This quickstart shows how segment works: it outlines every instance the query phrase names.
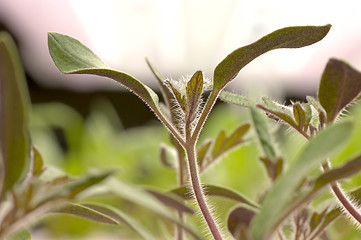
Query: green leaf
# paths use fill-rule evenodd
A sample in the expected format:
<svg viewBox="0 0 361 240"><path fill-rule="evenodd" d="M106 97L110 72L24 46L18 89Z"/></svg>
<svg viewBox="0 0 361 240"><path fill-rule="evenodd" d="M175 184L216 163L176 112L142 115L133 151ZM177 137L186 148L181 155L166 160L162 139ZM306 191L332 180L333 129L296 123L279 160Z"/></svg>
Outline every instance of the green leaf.
<svg viewBox="0 0 361 240"><path fill-rule="evenodd" d="M243 138L250 128L250 123L245 123L236 128L228 137L223 129L220 131L214 141L209 141L199 149L198 154L199 160L198 158L200 169L200 174L211 165L224 154L228 152L246 141Z"/></svg>
<svg viewBox="0 0 361 240"><path fill-rule="evenodd" d="M293 194L300 182L310 171L316 167L327 158L333 156L343 149L350 138L353 130L353 123L350 121L344 121L331 125L310 140L305 146L294 162L286 172L278 178L270 192L267 195L264 201L260 212L254 220L252 227L252 235L254 240L260 240L269 239L280 223L283 219L280 218L291 200Z"/></svg>
<svg viewBox="0 0 361 240"><path fill-rule="evenodd" d="M29 168L30 156L30 139L28 131L28 109L30 105L30 101L27 91L25 75L22 66L18 51L14 42L10 35L6 32L0 32L0 120L0 194L0 199L14 184L22 179L26 174Z"/></svg>
<svg viewBox="0 0 361 240"><path fill-rule="evenodd" d="M221 130L218 134L214 142L212 150L212 157L213 159L217 157L221 154L222 150L222 147L227 136L225 130Z"/></svg>
<svg viewBox="0 0 361 240"><path fill-rule="evenodd" d="M68 214L87 219L96 222L105 224L116 225L120 225L124 224L125 225L140 235L144 239L156 239L147 231L134 219L119 210L112 207L108 205L89 203L78 204L70 203L53 212L58 213Z"/></svg>
<svg viewBox="0 0 361 240"><path fill-rule="evenodd" d="M242 107L250 107L252 104L251 100L250 100L247 98L245 96L234 93L228 92L223 90L218 97L222 100L229 103Z"/></svg>
<svg viewBox="0 0 361 240"><path fill-rule="evenodd" d="M327 209L326 209L320 213L314 212L311 217L310 220L309 224L310 230L311 233L320 226L320 225L323 221L326 216L327 212Z"/></svg>
<svg viewBox="0 0 361 240"><path fill-rule="evenodd" d="M252 117L253 124L257 134L258 139L263 150L267 158L272 162L276 162L277 159L276 152L271 135L269 131L268 126L263 114L257 109L254 107L250 107L251 119Z"/></svg>
<svg viewBox="0 0 361 240"><path fill-rule="evenodd" d="M256 209L259 208L259 205L246 197L235 191L224 187L211 185L204 185L204 191L206 195L210 196L214 196L221 197L232 200L236 202L241 203ZM184 186L171 190L171 192L176 194L186 200L188 200L192 199L192 195L188 188Z"/></svg>
<svg viewBox="0 0 361 240"><path fill-rule="evenodd" d="M173 148L170 147L165 144L162 144L161 143L159 156L162 164L166 167L167 167L171 169L175 169L177 168L176 163L176 154Z"/></svg>
<svg viewBox="0 0 361 240"><path fill-rule="evenodd" d="M41 205L55 199L61 198L70 199L74 199L77 195L91 187L101 182L113 174L114 174L114 171L105 171L98 173L90 174L86 176L76 180L72 180L67 176L58 177L48 184L52 187L44 196L38 196L42 198L40 198L38 205Z"/></svg>
<svg viewBox="0 0 361 240"><path fill-rule="evenodd" d="M218 64L214 72L214 91L218 92L229 82L234 79L240 70L251 61L264 53L274 49L283 48L298 48L310 45L319 41L324 38L332 25L326 25L324 26L310 26L288 27L277 30L263 37L257 41L249 45L240 48L234 51Z"/></svg>
<svg viewBox="0 0 361 240"><path fill-rule="evenodd" d="M209 152L211 146L213 142L212 140L206 140L198 150L197 153L197 157L198 163L200 167L201 168L202 168L204 163L206 162L207 156Z"/></svg>
<svg viewBox="0 0 361 240"><path fill-rule="evenodd" d="M77 40L71 37L57 33L51 32L53 33L48 33L48 45L51 56L55 64L61 72L69 74L91 74L110 78L118 82L133 92L145 102L154 112L159 113L158 104L158 97L154 91L133 77L124 73L113 70L106 66L99 57L95 55L92 51Z"/></svg>
<svg viewBox="0 0 361 240"><path fill-rule="evenodd" d="M298 130L297 125L297 124L293 118L293 114L290 109L285 106L278 104L274 102L270 99L266 97L261 98L264 102L264 104L258 104L257 107L272 115L271 118L274 117L277 121L281 120Z"/></svg>
<svg viewBox="0 0 361 240"><path fill-rule="evenodd" d="M133 186L124 183L112 177L107 183L108 189L115 194L122 198L140 206L143 206L157 215L162 217L176 224L181 227L187 232L195 239L201 239L199 235L192 229L183 223L179 221L175 215L166 208L165 208L163 203L158 200L151 194L143 190Z"/></svg>
<svg viewBox="0 0 361 240"><path fill-rule="evenodd" d="M321 81L318 93L318 97L321 104L325 110L327 114L327 122L333 122L337 117L342 110L355 99L357 98L361 91L361 73L356 70L346 63L342 61L335 59L330 59L322 75Z"/></svg>
<svg viewBox="0 0 361 240"><path fill-rule="evenodd" d="M323 217L321 225L317 228L316 229L316 230L309 239L317 239L316 237L320 235L326 228L330 223L331 223L338 217L342 214L342 210L339 208L337 208L330 211Z"/></svg>
<svg viewBox="0 0 361 240"><path fill-rule="evenodd" d="M293 105L293 114L296 121L296 122L301 130L307 129L308 126L306 113L301 104L297 103L296 103L294 104Z"/></svg>
<svg viewBox="0 0 361 240"><path fill-rule="evenodd" d="M324 173L316 179L313 188L316 189L321 188L326 185L333 182L346 178L358 173L361 169L361 155L359 155L346 163L346 164L340 167L332 169Z"/></svg>
<svg viewBox="0 0 361 240"><path fill-rule="evenodd" d="M6 238L5 240L31 240L31 235L29 231L30 230L24 229L22 229L14 233L7 237Z"/></svg>
<svg viewBox="0 0 361 240"><path fill-rule="evenodd" d="M44 170L44 164L43 159L41 155L37 149L33 146L32 149L32 175L35 176L40 176Z"/></svg>

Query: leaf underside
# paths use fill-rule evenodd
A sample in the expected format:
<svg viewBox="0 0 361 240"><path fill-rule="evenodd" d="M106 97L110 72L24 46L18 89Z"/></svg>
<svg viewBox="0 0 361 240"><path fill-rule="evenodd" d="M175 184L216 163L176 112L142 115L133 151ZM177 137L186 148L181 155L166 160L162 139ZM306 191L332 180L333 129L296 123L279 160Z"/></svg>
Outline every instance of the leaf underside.
<svg viewBox="0 0 361 240"><path fill-rule="evenodd" d="M318 97L320 102L322 106L325 110L327 114L327 122L333 122L341 111L349 104L358 97L361 91L361 73L351 67L351 66L344 62L336 59L330 59L323 73L318 93Z"/></svg>

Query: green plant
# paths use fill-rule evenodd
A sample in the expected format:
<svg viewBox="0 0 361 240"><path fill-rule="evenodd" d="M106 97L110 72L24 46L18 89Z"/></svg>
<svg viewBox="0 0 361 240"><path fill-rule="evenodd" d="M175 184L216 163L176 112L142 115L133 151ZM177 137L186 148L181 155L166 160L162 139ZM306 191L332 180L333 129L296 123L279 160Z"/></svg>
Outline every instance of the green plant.
<svg viewBox="0 0 361 240"><path fill-rule="evenodd" d="M139 205L144 205L152 212L181 226L197 239L195 232L178 221L171 215L170 210L163 208L164 203L185 213L193 211L174 199L156 191L137 189L121 182L110 176L116 172L107 170L94 172L81 177L72 177L57 168L50 166L45 166L44 161L36 147L32 145L29 133L28 123L30 103L26 87L25 77L15 44L8 32L0 32L0 58L1 62L0 71L0 209L0 239L15 239L19 240L30 239L30 234L29 226L36 223L41 218L50 214L64 214L73 215L102 223L114 225L126 225L136 233L146 239L155 239L151 234L139 227L137 221L128 216L118 209L112 208L111 206L87 201L89 198L97 194L95 186L107 193L107 185L116 185L116 188L112 187L112 194Z"/></svg>
<svg viewBox="0 0 361 240"><path fill-rule="evenodd" d="M202 72L198 71L189 79L176 81L165 79L155 67L147 61L158 82L166 104L159 103L157 94L148 87L129 75L109 68L89 49L73 38L57 33L48 33L48 43L51 56L61 72L69 74L91 74L108 77L122 84L145 102L171 134L175 157L170 154L172 150L167 146L161 147L161 159L166 165L176 168L179 187L171 191L185 199L194 198L213 238L222 239L228 233L222 233L211 212L204 193L226 197L244 204L229 213L228 227L233 236L238 239L269 239L273 236L281 238L314 239L324 232L326 226L343 212L337 208L324 210L320 214L306 207L322 189L330 185L345 212L350 213L359 223L358 214L354 205L342 192L336 182L360 171L360 156L355 157L339 168L331 169L327 159L333 157L344 148L351 136L354 124L350 121L334 122L341 111L356 99L361 91L360 84L360 74L344 63L338 60L330 60L321 80L318 99L307 97L307 103L295 103L290 107L276 103L266 97L261 104L254 103L245 97L223 91L243 67L260 55L276 48L300 48L314 43L322 39L328 32L331 25L322 26L288 27L276 31L247 46L237 49L220 62L214 70L213 81L204 79ZM200 174L224 154L248 140L244 138L250 127L248 123L243 124L228 135L222 130L214 140L206 140L201 146L197 145L200 133L218 97L226 101L249 108L256 134L265 155L261 160L265 167L272 183L263 200L258 203L249 200L241 194L224 187L209 185L201 185ZM309 141L303 148L291 166L284 168L285 160L278 156L271 139L271 134L267 124L257 108L264 110L268 116L295 129ZM179 211L175 239L184 239L184 212ZM310 172L321 164L324 171L311 179ZM350 194L358 199L356 190ZM204 92L209 92L209 96L204 98ZM176 158L176 164L169 160ZM132 201L140 201L135 197ZM292 229L291 234L287 227Z"/></svg>

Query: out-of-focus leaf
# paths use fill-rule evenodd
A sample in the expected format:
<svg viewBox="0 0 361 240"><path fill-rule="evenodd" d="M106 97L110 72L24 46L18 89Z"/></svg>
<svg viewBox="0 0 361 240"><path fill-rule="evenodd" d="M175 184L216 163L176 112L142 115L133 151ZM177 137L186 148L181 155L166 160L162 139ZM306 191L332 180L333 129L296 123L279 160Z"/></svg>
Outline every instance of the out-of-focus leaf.
<svg viewBox="0 0 361 240"><path fill-rule="evenodd" d="M341 111L356 98L360 94L361 90L361 73L356 70L349 65L342 61L335 59L330 59L322 75L319 89L318 93L318 97L321 104L325 110L327 114L327 122L333 122Z"/></svg>
<svg viewBox="0 0 361 240"><path fill-rule="evenodd" d="M208 167L216 161L222 155L226 153L235 147L240 145L240 144L246 142L243 138L250 128L250 123L245 123L236 128L228 137L225 131L221 130L213 142L209 142L205 145L201 147L200 151L198 152L200 159L199 163L200 165L200 171L201 173Z"/></svg>
<svg viewBox="0 0 361 240"><path fill-rule="evenodd" d="M327 209L326 209L320 213L316 212L313 213L310 219L309 225L310 231L311 232L312 232L317 228L318 228L323 221L327 213Z"/></svg>
<svg viewBox="0 0 361 240"><path fill-rule="evenodd" d="M158 104L159 99L155 92L139 81L131 76L119 71L113 70L106 66L99 57L95 55L92 51L77 40L71 37L57 33L51 32L53 33L48 33L48 45L51 56L55 64L61 72L69 74L91 74L110 78L118 82L133 92L139 97L156 113L160 114Z"/></svg>
<svg viewBox="0 0 361 240"><path fill-rule="evenodd" d="M223 187L211 185L204 185L204 191L206 195L210 196L214 196L221 197L235 201L239 203L245 204L253 208L259 208L259 205L241 194L230 189ZM188 188L184 186L184 187L177 188L172 190L171 192L176 194L186 200L188 200L192 199L192 195Z"/></svg>
<svg viewBox="0 0 361 240"><path fill-rule="evenodd" d="M222 91L219 96L220 99L226 102L242 107L250 107L252 104L251 100L242 95L237 94L225 91Z"/></svg>
<svg viewBox="0 0 361 240"><path fill-rule="evenodd" d="M226 138L226 132L223 130L221 130L218 134L214 142L212 149L212 157L215 158L221 154L222 150L222 146Z"/></svg>
<svg viewBox="0 0 361 240"><path fill-rule="evenodd" d="M228 229L236 240L251 240L249 230L250 224L255 215L255 212L247 208L243 207L237 207L231 211L228 217L227 224Z"/></svg>
<svg viewBox="0 0 361 240"><path fill-rule="evenodd" d="M35 176L40 176L44 169L43 168L44 166L42 157L38 150L33 146L32 149L32 175Z"/></svg>
<svg viewBox="0 0 361 240"><path fill-rule="evenodd" d="M70 203L54 211L54 213L59 213L68 214L87 219L96 222L105 224L116 225L120 225L124 224L125 225L140 235L144 239L156 239L147 231L134 219L119 210L107 205L88 203L80 204Z"/></svg>
<svg viewBox="0 0 361 240"><path fill-rule="evenodd" d="M273 181L277 179L278 176L282 173L283 167L283 162L284 162L282 158L278 158L275 162L272 161L266 157L260 157L261 162L265 165L268 175Z"/></svg>
<svg viewBox="0 0 361 240"><path fill-rule="evenodd" d="M30 153L30 139L28 131L28 110L30 103L26 85L25 75L23 71L21 61L15 44L10 35L6 32L0 32L0 120L0 190L0 198L17 182L26 175L29 167Z"/></svg>
<svg viewBox="0 0 361 240"><path fill-rule="evenodd" d="M280 223L284 219L280 219L288 204L291 199L293 193L303 178L307 175L309 171L313 169L326 159L327 157L331 157L343 149L352 134L353 128L353 123L350 121L344 121L331 125L311 139L305 146L295 161L284 174L279 177L275 183L274 186L266 196L261 209L259 213L254 220L252 226L252 236L254 240L260 240L269 239Z"/></svg>
<svg viewBox="0 0 361 240"><path fill-rule="evenodd" d="M172 169L176 169L176 154L173 148L171 148L164 144L161 144L160 149L160 151L159 156L162 164L167 167Z"/></svg>
<svg viewBox="0 0 361 240"><path fill-rule="evenodd" d="M258 139L266 157L272 162L276 162L277 156L276 157L276 152L271 135L269 131L268 126L263 114L257 109L254 107L250 107L250 112L253 124L257 134Z"/></svg>
<svg viewBox="0 0 361 240"><path fill-rule="evenodd" d="M349 177L361 171L361 155L359 155L346 163L346 164L341 167L332 169L324 173L316 179L313 188L316 189L320 188L330 183L335 182L344 178Z"/></svg>
<svg viewBox="0 0 361 240"><path fill-rule="evenodd" d="M30 232L26 229L22 229L14 233L7 237L6 238L5 240L31 240L31 236Z"/></svg>
<svg viewBox="0 0 361 240"><path fill-rule="evenodd" d="M45 196L39 196L41 199L37 205L40 205L49 201L60 198L73 199L80 193L93 186L99 183L108 177L115 173L113 171L106 171L94 174L90 174L86 176L79 179L73 180L66 176L58 178L57 182L51 183L48 193L45 193Z"/></svg>
<svg viewBox="0 0 361 240"><path fill-rule="evenodd" d="M207 140L206 142L202 144L202 146L198 149L197 154L197 158L199 166L202 168L203 164L206 160L206 158L212 144L212 140Z"/></svg>
<svg viewBox="0 0 361 240"><path fill-rule="evenodd" d="M181 227L187 232L195 239L202 239L197 232L188 226L178 220L177 218L171 211L164 207L164 204L158 200L151 194L145 191L130 185L124 183L112 177L107 183L108 189L112 192L120 197L133 203L146 208L151 211L157 215L162 217L176 224Z"/></svg>
<svg viewBox="0 0 361 240"><path fill-rule="evenodd" d="M320 235L326 228L329 224L333 222L337 217L341 216L342 212L343 211L339 208L336 208L328 212L327 213L323 218L322 224L319 226L309 239L317 239L316 237Z"/></svg>
<svg viewBox="0 0 361 240"><path fill-rule="evenodd" d="M148 189L147 191L165 205L169 207L173 208L181 212L192 214L194 214L194 211L190 208L184 204L182 203L173 196L170 195L166 193L162 193L157 191Z"/></svg>
<svg viewBox="0 0 361 240"><path fill-rule="evenodd" d="M214 91L218 92L229 82L234 78L242 68L254 59L263 54L271 50L281 48L298 48L310 45L319 41L324 38L332 25L326 25L324 26L311 26L289 27L277 30L265 36L251 44L240 48L234 51L218 64L214 71Z"/></svg>

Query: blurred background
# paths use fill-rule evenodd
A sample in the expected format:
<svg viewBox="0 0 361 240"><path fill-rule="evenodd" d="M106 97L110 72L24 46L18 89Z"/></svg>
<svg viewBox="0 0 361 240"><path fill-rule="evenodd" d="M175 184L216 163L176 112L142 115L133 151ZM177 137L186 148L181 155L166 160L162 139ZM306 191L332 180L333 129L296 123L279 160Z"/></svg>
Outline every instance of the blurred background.
<svg viewBox="0 0 361 240"><path fill-rule="evenodd" d="M33 102L57 100L71 104L82 112L86 111L89 100L99 93L120 105L129 95L121 93L124 89L111 81L89 76L76 76L62 75L56 68L50 58L47 47L47 32L52 31L69 35L80 40L102 58L105 63L118 70L123 71L154 87L154 79L143 58L147 57L168 78L178 79L180 76L193 74L197 70L202 70L207 77L211 78L216 65L233 50L250 43L279 28L297 25L316 25L333 24L332 29L325 39L314 45L302 49L280 50L265 54L244 68L229 88L242 93L253 93L255 89L274 96L300 96L315 94L323 68L330 57L337 57L347 61L357 69L361 69L361 18L359 14L361 2L357 0L339 1L318 1L306 0L301 2L281 0L270 1L264 0L227 0L217 1L195 0L106 0L102 1L86 0L0 0L0 26L11 32L18 43L28 77ZM138 107L138 100L131 97L133 108ZM125 124L138 124L137 116Z"/></svg>
<svg viewBox="0 0 361 240"><path fill-rule="evenodd" d="M34 104L31 116L31 131L33 142L39 149L47 164L57 166L73 175L85 174L90 168L121 168L120 177L123 181L166 189L176 186L176 176L174 171L166 168L159 161L159 142L169 143L169 136L150 111L139 99L111 80L87 75L63 75L58 71L50 57L47 46L47 32L57 32L69 35L79 40L91 49L107 64L113 68L130 74L157 91L156 81L143 59L147 56L165 77L176 79L202 69L206 77L211 78L216 65L235 49L251 43L270 32L288 26L333 24L331 31L322 41L302 49L285 49L273 51L258 58L245 67L229 86L229 90L249 95L262 93L283 101L303 98L307 95L315 95L322 72L329 58L334 57L348 61L355 69L361 69L361 0L338 1L236 0L209 1L203 0L20 0L0 0L0 30L8 30L17 42L26 73L31 100ZM222 159L222 168L213 168L204 174L204 182L228 186L255 200L262 197L261 193L269 186L262 167L258 162L259 150L256 143L252 142L234 151ZM207 137L215 137L221 128L229 132L248 119L246 111L218 104L205 126L205 135L201 135L200 143ZM65 232L71 236L58 239L75 239L73 235L81 235L98 228L98 225L77 219L57 217L55 221L42 222L54 234L63 236ZM292 159L304 140L293 134L287 135L286 131L280 131L277 140L284 159ZM346 152L347 157L359 151L359 138L355 137L352 150ZM222 220L233 205L229 202L222 201ZM350 188L361 185L361 177L348 184ZM338 229L351 229L341 222ZM354 112L361 120L361 108ZM361 136L361 121L358 125L358 136ZM352 232L354 239L358 239L358 233ZM150 216L150 224L156 225Z"/></svg>

